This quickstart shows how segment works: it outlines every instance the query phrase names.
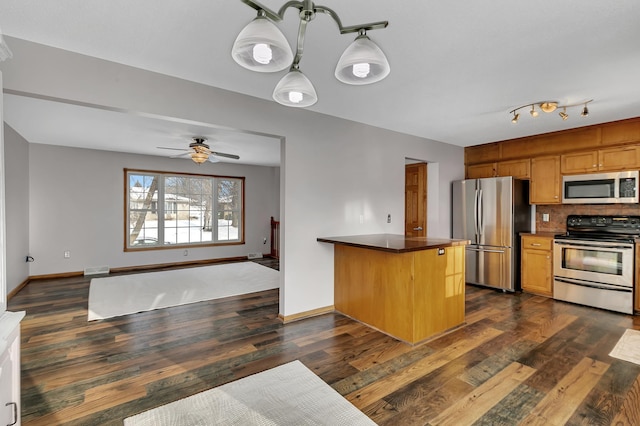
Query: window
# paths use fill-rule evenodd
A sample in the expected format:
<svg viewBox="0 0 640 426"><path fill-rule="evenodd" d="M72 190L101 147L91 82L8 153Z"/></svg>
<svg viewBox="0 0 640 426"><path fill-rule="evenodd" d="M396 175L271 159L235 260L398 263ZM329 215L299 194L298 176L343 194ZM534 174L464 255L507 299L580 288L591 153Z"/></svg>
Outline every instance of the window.
<svg viewBox="0 0 640 426"><path fill-rule="evenodd" d="M125 169L127 214L125 249L136 249L194 245L239 244L244 242L244 178L226 177L203 175L176 174L130 170Z"/></svg>

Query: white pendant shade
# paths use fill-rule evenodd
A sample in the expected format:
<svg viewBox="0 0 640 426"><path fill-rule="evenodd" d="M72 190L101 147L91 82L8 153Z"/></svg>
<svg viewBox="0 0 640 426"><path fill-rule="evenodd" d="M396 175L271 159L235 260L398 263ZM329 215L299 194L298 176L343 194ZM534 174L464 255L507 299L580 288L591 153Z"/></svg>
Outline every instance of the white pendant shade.
<svg viewBox="0 0 640 426"><path fill-rule="evenodd" d="M0 30L0 61L5 61L3 60L9 59L13 57L13 55L11 51L4 40L3 37L1 29Z"/></svg>
<svg viewBox="0 0 640 426"><path fill-rule="evenodd" d="M382 50L372 41L365 35L360 35L347 48L342 55L336 67L335 76L338 80L344 83L354 85L361 85L375 83L385 78L390 73L390 67L387 59Z"/></svg>
<svg viewBox="0 0 640 426"><path fill-rule="evenodd" d="M307 107L316 103L318 99L315 89L312 83L303 73L296 69L292 69L281 79L275 88L273 94L273 99L283 105L291 107Z"/></svg>
<svg viewBox="0 0 640 426"><path fill-rule="evenodd" d="M290 46L287 40L280 30L273 23L263 16L258 16L241 31L235 41L232 50L232 56L235 61L243 67L253 71L264 72L275 72L283 70L291 66L293 59L293 54Z"/></svg>

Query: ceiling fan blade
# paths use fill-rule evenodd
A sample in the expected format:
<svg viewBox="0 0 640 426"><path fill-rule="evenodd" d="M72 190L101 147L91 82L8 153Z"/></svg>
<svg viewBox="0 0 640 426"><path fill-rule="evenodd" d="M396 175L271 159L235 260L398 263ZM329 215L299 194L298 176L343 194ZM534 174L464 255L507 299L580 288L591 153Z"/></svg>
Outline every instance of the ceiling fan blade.
<svg viewBox="0 0 640 426"><path fill-rule="evenodd" d="M183 158L190 157L190 154L192 153L186 152L184 153L170 156L169 158Z"/></svg>
<svg viewBox="0 0 640 426"><path fill-rule="evenodd" d="M179 148L162 147L156 147L159 149L175 150L184 151L188 151L191 149Z"/></svg>
<svg viewBox="0 0 640 426"><path fill-rule="evenodd" d="M212 163L216 163L221 162L218 159L212 156L210 156L207 158L207 162L208 161Z"/></svg>
<svg viewBox="0 0 640 426"><path fill-rule="evenodd" d="M224 153L223 153L212 151L210 151L210 154L217 156L229 158L237 160L241 158L237 155Z"/></svg>

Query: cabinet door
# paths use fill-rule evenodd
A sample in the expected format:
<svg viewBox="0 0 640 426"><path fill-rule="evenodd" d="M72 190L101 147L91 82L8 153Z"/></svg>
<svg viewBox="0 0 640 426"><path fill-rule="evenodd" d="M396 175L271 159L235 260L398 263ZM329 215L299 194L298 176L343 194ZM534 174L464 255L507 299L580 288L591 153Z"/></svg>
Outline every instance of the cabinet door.
<svg viewBox="0 0 640 426"><path fill-rule="evenodd" d="M17 380L15 376L15 363L17 362L12 355L14 348L10 346L0 355L0 425L9 425L14 423L21 413L18 412L19 396L15 396L15 380Z"/></svg>
<svg viewBox="0 0 640 426"><path fill-rule="evenodd" d="M603 171L615 171L632 170L640 168L640 151L637 146L630 146L626 147L622 147L598 150L599 157L599 169Z"/></svg>
<svg viewBox="0 0 640 426"><path fill-rule="evenodd" d="M590 151L586 152L580 152L561 155L561 172L564 174L572 174L598 171L598 151Z"/></svg>
<svg viewBox="0 0 640 426"><path fill-rule="evenodd" d="M640 244L636 244L635 246L636 260L635 258L636 265L636 269L635 267L636 274L634 288L634 311L639 313L640 309L640 266L639 268L640 262Z"/></svg>
<svg viewBox="0 0 640 426"><path fill-rule="evenodd" d="M531 170L530 201L531 204L558 204L561 202L560 163L560 156L550 156L548 157L539 157L531 160Z"/></svg>
<svg viewBox="0 0 640 426"><path fill-rule="evenodd" d="M553 296L552 263L552 253L551 249L552 239L544 237L529 237L525 236L522 238L521 279L522 291L551 297Z"/></svg>
<svg viewBox="0 0 640 426"><path fill-rule="evenodd" d="M513 176L514 178L525 179L530 178L530 162L529 158L524 160L502 161L497 163L497 176Z"/></svg>
<svg viewBox="0 0 640 426"><path fill-rule="evenodd" d="M483 164L472 165L467 167L467 179L473 179L493 177L496 176L496 163L487 163Z"/></svg>

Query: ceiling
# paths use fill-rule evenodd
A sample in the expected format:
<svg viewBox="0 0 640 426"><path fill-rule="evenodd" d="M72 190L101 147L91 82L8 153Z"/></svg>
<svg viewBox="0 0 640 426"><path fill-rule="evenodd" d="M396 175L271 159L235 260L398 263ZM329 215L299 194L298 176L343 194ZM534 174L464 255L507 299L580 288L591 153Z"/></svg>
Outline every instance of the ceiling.
<svg viewBox="0 0 640 426"><path fill-rule="evenodd" d="M329 15L319 14L308 28L301 68L316 88L320 100L310 110L462 147L640 116L640 2L633 0L606 2L599 0L543 0L515 3L510 0L443 2L420 0L389 1L381 0L326 1L321 4L334 10L346 26L388 19L388 29L369 31L369 35L385 52L391 65L391 74L380 83L364 86L346 86L332 76L336 61L355 35L340 35ZM130 0L0 0L0 26L6 35L266 99L284 72L272 74L253 73L238 66L231 58L230 49L237 34L256 14L240 0L210 1ZM279 163L279 138L223 128L219 123L186 122L165 117L136 116L122 112L7 94L5 98L5 120L30 142L60 144L161 155L172 155L155 147L185 144L191 136L203 135L212 140L212 150L239 154L243 160L272 165ZM525 107L517 124L511 123L511 109L547 100L576 105L592 99L589 117L580 117L582 105L568 109L569 119L563 122L556 112L532 118ZM289 10L280 26L294 48L297 32L296 12ZM278 11L284 0L261 0L267 7ZM252 151L262 146L263 151L253 156Z"/></svg>

